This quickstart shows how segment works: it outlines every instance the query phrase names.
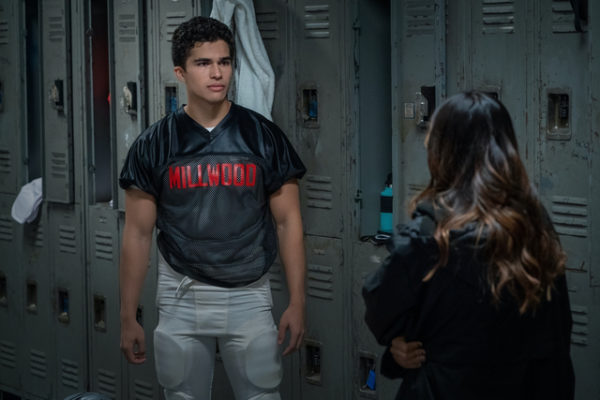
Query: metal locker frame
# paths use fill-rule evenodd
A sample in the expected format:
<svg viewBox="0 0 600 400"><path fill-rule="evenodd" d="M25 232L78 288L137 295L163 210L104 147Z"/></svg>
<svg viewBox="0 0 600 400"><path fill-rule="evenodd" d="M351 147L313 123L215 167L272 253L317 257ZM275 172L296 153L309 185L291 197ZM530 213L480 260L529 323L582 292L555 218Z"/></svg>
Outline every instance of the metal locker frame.
<svg viewBox="0 0 600 400"><path fill-rule="evenodd" d="M290 24L292 8L288 3L277 0L258 0L254 2L257 25L275 75L275 87L272 114L273 121L281 128L294 146L298 150L295 109L295 82L294 61L291 57L291 35ZM279 321L289 302L289 293L287 289L286 279L280 259L278 257L269 271L269 275L274 305L272 311L275 323L279 325ZM283 376L279 389L282 399L298 399L300 379L300 355L298 351L282 358Z"/></svg>
<svg viewBox="0 0 600 400"><path fill-rule="evenodd" d="M23 227L22 264L24 277L23 330L24 353L26 354L27 366L22 371L22 377L24 392L28 395L32 395L42 398L49 399L54 397L53 391L57 375L54 367L56 363L55 336L52 323L54 312L52 291L51 268L48 264L49 256L49 234L47 206L44 202L40 208L38 218L33 222Z"/></svg>
<svg viewBox="0 0 600 400"><path fill-rule="evenodd" d="M308 172L300 182L302 213L307 234L331 237L342 237L345 227L344 211L345 205L342 193L346 193L345 168L347 141L345 134L349 129L347 115L349 93L346 86L347 70L339 65L345 65L347 31L345 27L345 2L306 0L298 0L292 3L294 8L290 25L293 30L293 53L295 57L296 123L297 151L307 167ZM320 60L316 64L309 60Z"/></svg>
<svg viewBox="0 0 600 400"><path fill-rule="evenodd" d="M24 58L22 53L25 47L24 42L23 28L24 20L21 2L14 0L9 0L0 5L0 51L3 55L0 65L0 193L17 194L23 180L22 143L21 133L24 129L24 89L21 83L24 79Z"/></svg>
<svg viewBox="0 0 600 400"><path fill-rule="evenodd" d="M124 357L121 357L122 369L124 373L125 398L145 400L155 399L162 399L162 390L159 385L157 379L154 365L153 332L158 322L158 311L155 303L157 284L157 273L158 251L153 237L153 245L150 252L150 264L141 294L139 303L140 313L139 318L144 329L145 334L146 352L146 362L141 365L134 365L128 364ZM118 243L122 243L122 234L124 226L124 213L119 212L118 222L119 236Z"/></svg>
<svg viewBox="0 0 600 400"><path fill-rule="evenodd" d="M111 3L109 15L112 21L112 62L114 66L112 70L111 91L114 97L111 102L111 106L115 141L113 148L113 192L116 196L118 210L125 211L124 191L119 188L118 183L119 174L130 146L147 125L148 104L147 100L146 59L146 10L144 1L137 1Z"/></svg>
<svg viewBox="0 0 600 400"><path fill-rule="evenodd" d="M88 350L87 313L86 297L87 291L86 279L85 244L86 237L83 222L84 217L81 205L65 205L54 203L48 203L49 266L53 272L52 299L54 311L51 327L55 332L56 363L54 367L57 375L55 396L61 398L86 389L89 373L87 354Z"/></svg>
<svg viewBox="0 0 600 400"><path fill-rule="evenodd" d="M350 311L351 335L351 372L346 385L352 390L348 397L356 400L363 399L392 398L398 390L399 382L385 378L379 374L381 356L386 349L378 344L364 323L364 304L361 294L362 284L367 273L376 268L388 253L386 247L359 240L364 235L373 235L378 232L380 220L380 193L383 189L388 173L397 174L397 170L392 167L392 70L392 28L393 2L384 3L359 0L354 4L354 57L356 61L354 80L354 93L355 137L349 138L351 153L348 157L349 173L354 189L347 190L348 207L354 210L351 218L349 262L352 273L350 288L351 298L347 307ZM366 385L371 374L375 374L374 389ZM381 19L388 17L387 26ZM389 63L386 67L386 58Z"/></svg>
<svg viewBox="0 0 600 400"><path fill-rule="evenodd" d="M400 380L391 380L381 375L380 370L381 358L387 349L378 344L364 322L365 308L361 293L364 280L367 274L377 268L389 254L385 246L374 247L371 243L359 243L354 247L353 260L353 268L354 274L351 288L353 296L351 304L352 332L352 366L353 370L352 379L352 399L383 399L394 398L400 385ZM366 384L369 372L365 370L369 361L373 362L376 374L375 379L375 390L370 389Z"/></svg>
<svg viewBox="0 0 600 400"><path fill-rule="evenodd" d="M188 2L164 2L156 0L152 0L147 17L148 37L148 50L147 54L148 60L148 101L153 107L148 109L149 125L166 115L166 96L167 88L174 90L177 108L187 102L187 98L184 84L178 82L174 74L172 64L170 39L176 27L181 23L196 15L201 15L201 0L192 0Z"/></svg>
<svg viewBox="0 0 600 400"><path fill-rule="evenodd" d="M343 248L342 239L313 236L307 236L305 241L307 252L306 308L306 331L300 355L300 398L327 399L337 399L348 398L349 387L345 384L340 385L340 382L349 382L349 375L349 363L346 359L348 355L348 335L339 332L349 332L345 328L348 316L344 309L348 299L345 282Z"/></svg>
<svg viewBox="0 0 600 400"><path fill-rule="evenodd" d="M21 335L23 324L23 272L21 266L21 257L20 252L22 231L22 227L11 218L11 208L16 196L11 194L0 194L0 253L3 261L0 267L0 325L4 327L11 327L11 329L0 329L0 388L4 387L14 390L22 390L22 384L20 378L20 371L22 371L24 361L23 352L23 345Z"/></svg>
<svg viewBox="0 0 600 400"><path fill-rule="evenodd" d="M600 109L592 107L593 91L589 85L597 71L591 68L592 42L590 35L599 25L597 20L588 19L589 24L583 32L576 32L570 3L554 1L552 5L542 3L531 11L538 14L538 34L534 43L537 50L534 61L539 83L530 90L539 99L536 150L536 169L539 192L567 254L567 275L573 324L571 339L571 352L576 378L576 398L600 397L600 386L596 378L600 373L600 318L600 303L597 292L600 281L594 272L598 270L598 264L593 262L595 242L591 229L599 219L593 212L593 179L598 177L598 168L593 167L596 156L593 150L594 134L592 129L593 119L588 115L598 115ZM555 129L550 127L551 98L568 95L568 127ZM555 55L560 51L560 59ZM555 106L563 108L563 103ZM582 179L572 179L577 175Z"/></svg>
<svg viewBox="0 0 600 400"><path fill-rule="evenodd" d="M88 206L87 253L89 269L88 278L89 291L87 295L88 329L90 333L90 381L92 390L107 395L114 399L126 398L122 379L121 360L123 356L118 345L120 338L120 329L119 274L119 253L117 211L102 205Z"/></svg>
<svg viewBox="0 0 600 400"><path fill-rule="evenodd" d="M407 220L406 207L409 199L420 191L428 182L429 176L426 160L426 153L423 145L426 125L421 122L421 127L416 126L423 120L417 111L419 100L416 94L421 92L423 86L436 87L436 68L435 41L439 35L436 28L436 3L439 7L439 0L428 0L418 4L414 2L392 2L392 105L393 109L392 124L393 133L392 140L393 190L393 211L395 223Z"/></svg>
<svg viewBox="0 0 600 400"><path fill-rule="evenodd" d="M42 37L42 52L44 56L44 65L42 83L43 93L46 97L44 104L44 151L45 155L44 182L44 195L47 200L62 203L72 203L74 199L74 178L72 108L71 53L71 11L70 4L64 0L49 0L41 3Z"/></svg>
<svg viewBox="0 0 600 400"><path fill-rule="evenodd" d="M355 237L376 234L380 227L380 196L389 173L393 174L391 146L392 142L391 71L391 6L389 1L372 2L368 0L356 0L353 29L355 33L354 44L355 71L354 112L357 117L356 135L348 146L353 154L350 173L355 176L356 188L348 191L347 197L353 197L354 206L358 217Z"/></svg>

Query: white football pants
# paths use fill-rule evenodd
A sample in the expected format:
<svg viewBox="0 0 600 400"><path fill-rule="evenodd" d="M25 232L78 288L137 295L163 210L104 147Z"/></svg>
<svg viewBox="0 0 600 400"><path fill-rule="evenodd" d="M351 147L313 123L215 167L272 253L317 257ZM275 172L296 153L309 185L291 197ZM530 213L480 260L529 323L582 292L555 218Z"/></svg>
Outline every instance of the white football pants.
<svg viewBox="0 0 600 400"><path fill-rule="evenodd" d="M173 270L160 255L157 300L159 312L159 322L154 334L155 365L158 379L163 388L167 400L210 400L216 349L217 345L236 399L241 400L280 400L278 389L282 375L281 356L277 340L277 330L271 313L272 301L269 281L266 275L251 285L239 288L223 288L195 281Z"/></svg>

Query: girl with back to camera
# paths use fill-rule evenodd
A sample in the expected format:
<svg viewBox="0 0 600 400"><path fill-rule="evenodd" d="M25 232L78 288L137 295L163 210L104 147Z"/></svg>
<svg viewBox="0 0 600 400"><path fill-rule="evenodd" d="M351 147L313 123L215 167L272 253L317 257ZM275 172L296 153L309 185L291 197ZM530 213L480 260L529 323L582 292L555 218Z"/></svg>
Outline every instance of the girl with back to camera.
<svg viewBox="0 0 600 400"><path fill-rule="evenodd" d="M396 399L572 399L574 395L574 377L570 354L571 317L565 275L565 255L547 214L530 183L517 149L517 142L509 113L500 102L481 92L471 91L453 96L444 102L434 114L425 142L431 179L427 187L411 202L412 220L407 224L398 227L389 246L391 254L383 265L367 277L363 289L367 324L379 343L389 348L382 357L381 374L391 378L404 378Z"/></svg>

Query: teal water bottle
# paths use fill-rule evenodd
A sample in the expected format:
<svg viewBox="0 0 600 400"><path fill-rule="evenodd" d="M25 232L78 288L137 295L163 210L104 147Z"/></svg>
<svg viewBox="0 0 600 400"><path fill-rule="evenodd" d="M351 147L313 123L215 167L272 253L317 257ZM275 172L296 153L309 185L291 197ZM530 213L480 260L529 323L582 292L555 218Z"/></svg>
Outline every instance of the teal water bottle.
<svg viewBox="0 0 600 400"><path fill-rule="evenodd" d="M385 188L380 194L380 224L379 231L383 233L392 233L393 229L393 192L391 183L392 179L391 174L389 174L385 184Z"/></svg>

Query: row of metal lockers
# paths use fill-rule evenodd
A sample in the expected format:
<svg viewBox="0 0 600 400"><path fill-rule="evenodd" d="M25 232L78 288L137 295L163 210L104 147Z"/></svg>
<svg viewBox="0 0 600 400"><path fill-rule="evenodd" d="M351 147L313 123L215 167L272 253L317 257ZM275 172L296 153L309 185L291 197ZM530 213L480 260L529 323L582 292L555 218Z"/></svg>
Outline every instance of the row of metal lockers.
<svg viewBox="0 0 600 400"><path fill-rule="evenodd" d="M301 352L284 358L283 399L392 399L399 383L380 377L378 364L382 351L364 325L360 290L364 276L387 255L373 238L380 228L380 195L391 173L394 222L406 220L405 203L429 182L423 140L429 116L444 97L471 87L484 90L504 101L513 118L522 156L568 253L568 278L573 318L572 352L576 373L576 399L600 399L600 248L594 244L600 234L600 220L593 204L600 204L600 170L597 166L600 136L600 5L582 0L254 0L256 21L276 76L273 119L285 131L309 169L300 186L307 258L307 333ZM209 15L214 0L1 0L0 13L0 398L59 399L84 390L100 392L116 399L158 399L162 396L153 371L152 332L157 320L154 296L157 257L155 248L138 314L148 338L149 358L144 366L127 366L119 350L118 258L123 217L123 195L115 180L130 145L144 127L186 102L185 88L173 77L169 39L177 25L193 15ZM36 221L20 225L11 218L11 206L23 184L42 176L45 197ZM276 321L288 303L282 268L277 262L270 271ZM221 364L217 363L213 399L233 398Z"/></svg>

